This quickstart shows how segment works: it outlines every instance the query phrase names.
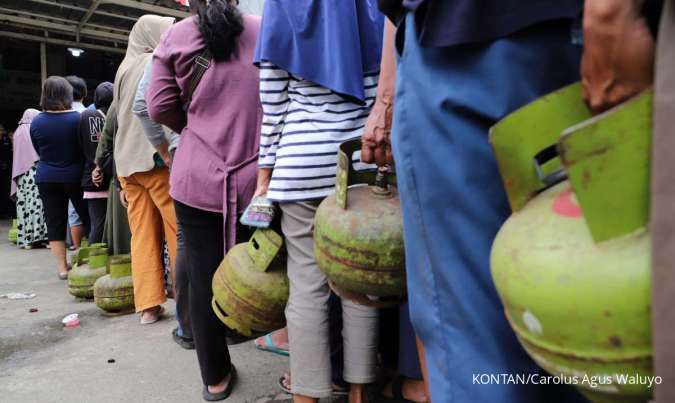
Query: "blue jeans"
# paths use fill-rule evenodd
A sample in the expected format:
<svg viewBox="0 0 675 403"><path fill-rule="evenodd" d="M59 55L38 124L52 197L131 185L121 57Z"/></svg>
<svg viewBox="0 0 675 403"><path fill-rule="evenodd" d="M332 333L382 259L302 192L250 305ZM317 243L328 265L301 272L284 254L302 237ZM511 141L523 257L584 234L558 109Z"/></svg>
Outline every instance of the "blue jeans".
<svg viewBox="0 0 675 403"><path fill-rule="evenodd" d="M83 225L83 223L73 205L69 200L68 209L68 225L71 227L79 226Z"/></svg>
<svg viewBox="0 0 675 403"><path fill-rule="evenodd" d="M473 374L534 374L542 371L525 353L508 324L490 274L490 248L496 233L510 212L503 186L488 139L489 128L507 114L543 95L579 79L580 48L572 44L569 21L553 21L537 25L493 42L442 48L424 48L419 45L413 15L408 15L404 49L398 65L397 89L392 139L403 216L409 301L412 324L425 346L432 400L439 403L528 403L585 401L568 386L473 384Z"/></svg>

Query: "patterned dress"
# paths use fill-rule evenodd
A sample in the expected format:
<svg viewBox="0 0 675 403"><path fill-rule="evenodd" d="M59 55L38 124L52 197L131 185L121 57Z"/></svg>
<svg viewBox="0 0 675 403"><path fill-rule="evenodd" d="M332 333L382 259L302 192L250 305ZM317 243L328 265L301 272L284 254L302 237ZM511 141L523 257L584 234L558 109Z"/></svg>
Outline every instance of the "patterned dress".
<svg viewBox="0 0 675 403"><path fill-rule="evenodd" d="M38 167L34 166L28 171L17 178L17 185L16 204L18 228L18 234L17 245L20 247L29 247L36 243L47 241L47 229L44 217L43 203L39 195L38 188L35 182L35 175Z"/></svg>

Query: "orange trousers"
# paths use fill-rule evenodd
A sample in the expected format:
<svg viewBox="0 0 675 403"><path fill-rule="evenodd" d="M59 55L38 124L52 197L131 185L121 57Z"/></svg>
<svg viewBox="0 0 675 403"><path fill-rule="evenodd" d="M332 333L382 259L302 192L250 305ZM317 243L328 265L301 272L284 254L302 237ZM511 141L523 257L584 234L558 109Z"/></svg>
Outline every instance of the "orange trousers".
<svg viewBox="0 0 675 403"><path fill-rule="evenodd" d="M132 236L131 241L132 273L136 313L166 302L166 293L164 288L162 252L163 241L166 240L169 252L172 276L176 253L176 218L173 201L169 194L169 171L165 168L156 168L150 171L133 174L127 177L120 177L120 182L126 194L128 205L127 209L129 224Z"/></svg>

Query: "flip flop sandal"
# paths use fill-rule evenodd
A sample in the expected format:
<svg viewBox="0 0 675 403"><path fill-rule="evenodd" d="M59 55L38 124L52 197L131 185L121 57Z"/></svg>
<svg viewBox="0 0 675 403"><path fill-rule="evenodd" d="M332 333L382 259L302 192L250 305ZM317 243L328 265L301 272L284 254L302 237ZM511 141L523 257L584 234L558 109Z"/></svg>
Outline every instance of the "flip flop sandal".
<svg viewBox="0 0 675 403"><path fill-rule="evenodd" d="M188 338L178 335L178 328L174 328L172 332L172 337L175 342L182 348L187 350L191 350L195 349L194 339Z"/></svg>
<svg viewBox="0 0 675 403"><path fill-rule="evenodd" d="M288 394L292 394L291 388L286 382L287 377L289 377L289 374L285 374L278 379L278 385L280 389L284 392ZM332 396L336 397L345 396L349 395L349 389L333 385L332 384Z"/></svg>
<svg viewBox="0 0 675 403"><path fill-rule="evenodd" d="M283 376L278 379L278 385L282 391L288 394L292 394L291 388L286 383L287 375L289 374L284 374Z"/></svg>
<svg viewBox="0 0 675 403"><path fill-rule="evenodd" d="M264 341L264 346L256 342L261 339L260 338L253 342L255 346L258 350L269 352L280 355L285 356L289 356L289 351L281 348L275 345L271 337L271 333L269 333L261 338Z"/></svg>
<svg viewBox="0 0 675 403"><path fill-rule="evenodd" d="M230 379L227 386L223 392L216 393L212 393L208 391L208 386L204 385L202 396L205 401L221 401L227 399L231 394L237 382L237 372L235 366L231 365L230 375Z"/></svg>
<svg viewBox="0 0 675 403"><path fill-rule="evenodd" d="M143 325L147 325L152 324L157 322L161 319L165 312L165 311L164 307L160 306L160 308L155 319L153 320L145 320L141 319L140 322Z"/></svg>

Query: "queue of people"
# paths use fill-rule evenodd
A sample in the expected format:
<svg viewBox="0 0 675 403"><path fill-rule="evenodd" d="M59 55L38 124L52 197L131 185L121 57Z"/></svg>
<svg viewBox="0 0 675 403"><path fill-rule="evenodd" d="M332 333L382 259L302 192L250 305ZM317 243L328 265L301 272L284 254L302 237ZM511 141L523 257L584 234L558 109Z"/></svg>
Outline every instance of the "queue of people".
<svg viewBox="0 0 675 403"><path fill-rule="evenodd" d="M606 109L649 85L648 62L639 59L632 84L608 95L599 82L598 43L595 27L608 22L598 10L602 0L542 2L535 0L468 1L408 0L266 0L262 18L240 13L234 0L191 0L192 16L176 23L173 18L143 15L131 30L127 52L113 83L103 83L95 91L94 110L78 111L83 93L77 80L50 76L43 85L41 112L27 110L15 137L15 185L25 245L48 239L61 278L68 278L65 242L69 201L93 240L106 240L116 252L130 248L135 302L141 325L160 321L167 298L163 283L162 244L168 245L178 324L171 337L183 348L196 350L203 385L202 396L207 402L227 399L237 384L237 372L226 345L235 332L217 318L211 308L213 275L229 248L251 236L251 229L239 224L239 217L254 197L264 197L278 204L286 247L290 297L285 311L287 326L255 341L260 350L290 356L290 373L281 377L278 385L300 403L345 393L350 403L391 402L585 402L569 385L472 385L472 374L537 373L542 371L522 349L508 323L490 276L490 249L497 231L511 212L488 138L489 128L510 112L549 92L583 78L586 98L594 110ZM334 191L338 147L343 141L363 138L360 162L396 170L402 210L406 258L408 303L389 313L335 296L314 258L313 223L318 204ZM392 332L399 335L393 347L385 348ZM579 39L584 29L587 36L585 51ZM384 382L377 383L387 366L390 370Z"/></svg>

